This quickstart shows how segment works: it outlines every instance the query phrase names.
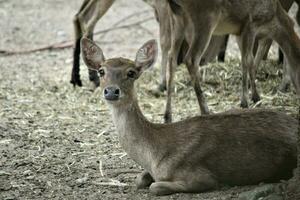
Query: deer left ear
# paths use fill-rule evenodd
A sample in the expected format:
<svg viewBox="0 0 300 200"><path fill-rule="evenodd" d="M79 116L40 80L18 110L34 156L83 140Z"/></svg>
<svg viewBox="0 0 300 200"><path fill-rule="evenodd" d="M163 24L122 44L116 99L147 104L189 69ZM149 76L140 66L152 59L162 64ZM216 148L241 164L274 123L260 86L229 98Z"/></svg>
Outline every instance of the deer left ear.
<svg viewBox="0 0 300 200"><path fill-rule="evenodd" d="M137 51L135 62L136 67L140 73L140 74L144 71L151 67L152 67L156 60L158 51L157 44L156 40L151 40L147 42Z"/></svg>
<svg viewBox="0 0 300 200"><path fill-rule="evenodd" d="M101 66L101 63L103 63L105 59L103 53L103 52L100 47L91 40L87 38L83 38L81 39L81 43L82 53L83 59L85 63L90 70L94 70L98 71Z"/></svg>

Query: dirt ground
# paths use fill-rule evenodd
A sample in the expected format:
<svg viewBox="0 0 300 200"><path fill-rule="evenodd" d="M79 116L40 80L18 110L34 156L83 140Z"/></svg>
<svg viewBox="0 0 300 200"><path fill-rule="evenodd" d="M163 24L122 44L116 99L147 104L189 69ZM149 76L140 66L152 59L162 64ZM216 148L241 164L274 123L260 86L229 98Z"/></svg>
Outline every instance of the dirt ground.
<svg viewBox="0 0 300 200"><path fill-rule="evenodd" d="M101 89L91 92L91 85L88 80L86 67L82 64L81 73L84 86L76 89L69 83L72 61L72 47L63 50L47 51L24 55L0 56L0 199L103 199L208 199L212 200L227 199L237 199L239 192L246 191L256 186L225 188L219 190L200 194L178 194L165 197L155 197L150 195L148 190L136 190L134 182L135 177L142 169L129 158L119 145L117 135L106 106L101 98ZM80 6L82 0L0 0L0 49L13 50L29 49L67 40L72 40L73 36L72 18ZM218 112L239 107L239 98L241 82L241 73L236 45L232 39L226 63L212 63L202 68L204 81L203 86L210 109L214 112ZM276 64L276 48L270 54L271 60L264 62L258 71L258 86L263 101L250 107L266 107L285 111L296 116L297 104L293 89L286 94L275 92L281 80L282 68ZM95 37L105 52L106 57L119 56L134 57L137 49L148 39L157 38L158 26L154 19L139 26L117 30ZM143 75L137 86L141 108L150 121L163 122L163 109L165 102L165 95L154 95L153 90L159 82L159 61L154 69ZM174 100L174 120L178 120L199 114L199 110L193 89L189 85L189 77L185 68L180 66L176 73L176 82ZM153 16L152 9L140 0L118 0L97 26L96 31L110 28L122 18L144 10L143 14L136 15L122 24L127 24Z"/></svg>

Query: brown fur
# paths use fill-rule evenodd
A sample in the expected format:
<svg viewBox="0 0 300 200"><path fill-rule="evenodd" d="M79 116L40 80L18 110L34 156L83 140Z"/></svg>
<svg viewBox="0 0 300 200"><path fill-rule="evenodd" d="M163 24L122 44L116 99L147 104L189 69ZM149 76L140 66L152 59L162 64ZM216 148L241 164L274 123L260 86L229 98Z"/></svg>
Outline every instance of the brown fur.
<svg viewBox="0 0 300 200"><path fill-rule="evenodd" d="M71 82L74 86L82 86L79 73L80 69L80 41L82 37L88 37L89 39L93 39L93 35L94 29L96 24L113 4L116 0L84 0L78 12L74 17L73 21L75 33L75 46L73 54L73 64ZM168 52L170 48L171 43L170 38L170 17L168 11L168 6L167 2L159 0L142 0L153 7L157 21L159 22L160 38L160 43L162 52L161 71L161 78L159 88L162 91L166 90L166 69L168 58ZM209 48L203 58L202 65L215 59L219 51L220 46L222 45L222 41L220 41L220 37L216 37L216 39L213 38L211 44L211 48ZM89 70L89 77L92 82L93 80L95 87L99 86L99 79L97 75L94 71ZM183 52L184 55L187 52Z"/></svg>
<svg viewBox="0 0 300 200"><path fill-rule="evenodd" d="M292 80L298 94L300 94L300 42L299 38L295 32L291 20L280 4L279 0L242 0L166 0L169 4L169 9L171 14L172 28L171 47L169 55L168 88L172 89L173 69L177 64L177 58L181 45L184 40L188 43L189 48L185 57L184 62L189 70L192 81L199 103L200 109L202 114L208 114L208 109L206 103L204 94L199 83L200 79L198 71L198 64L202 57L213 35L233 34L237 36L237 40L241 51L242 63L242 88L241 107L248 107L248 72L250 76L253 101L258 101L260 98L256 89L255 80L257 59L256 62L253 55L254 42L256 37L270 38L278 43L282 49L287 59L287 71ZM167 103L167 111L164 118L171 119L171 97ZM167 96L171 96L170 91Z"/></svg>
<svg viewBox="0 0 300 200"><path fill-rule="evenodd" d="M157 124L149 122L144 116L139 108L134 85L141 73L152 65L157 53L156 44L152 41L147 42L138 52L135 62L122 59L115 59L105 60L101 49L91 41L83 38L82 42L84 59L91 70L102 70L106 73L101 77L101 86L105 89L114 87L119 89L121 94L117 101L106 101L112 115L113 120L119 135L120 143L129 156L146 170L137 178L138 189L150 186L150 191L157 195L164 195L179 192L200 192L217 188L218 184L241 185L256 184L260 182L278 181L292 176L292 171L296 166L296 143L297 121L293 118L283 113L272 110L261 109L249 110L238 110L206 116L195 117L171 124ZM137 76L127 77L128 71L135 71ZM143 65L137 65L132 63L140 63L144 60ZM87 62L87 59L94 59L98 62L93 61Z"/></svg>

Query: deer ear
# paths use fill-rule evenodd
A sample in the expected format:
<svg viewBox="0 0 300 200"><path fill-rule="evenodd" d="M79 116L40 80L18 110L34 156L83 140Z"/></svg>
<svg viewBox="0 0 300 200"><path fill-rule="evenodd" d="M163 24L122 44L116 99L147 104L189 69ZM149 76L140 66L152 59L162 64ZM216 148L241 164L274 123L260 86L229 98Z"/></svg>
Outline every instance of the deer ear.
<svg viewBox="0 0 300 200"><path fill-rule="evenodd" d="M98 71L101 66L101 63L103 63L105 59L103 53L103 52L100 47L96 45L93 41L87 38L82 38L81 41L81 48L83 56L83 59L85 63L90 70L94 70Z"/></svg>
<svg viewBox="0 0 300 200"><path fill-rule="evenodd" d="M157 56L158 51L157 44L156 40L151 40L147 42L138 50L138 51L136 55L135 64L139 72L141 73L152 66L155 63Z"/></svg>

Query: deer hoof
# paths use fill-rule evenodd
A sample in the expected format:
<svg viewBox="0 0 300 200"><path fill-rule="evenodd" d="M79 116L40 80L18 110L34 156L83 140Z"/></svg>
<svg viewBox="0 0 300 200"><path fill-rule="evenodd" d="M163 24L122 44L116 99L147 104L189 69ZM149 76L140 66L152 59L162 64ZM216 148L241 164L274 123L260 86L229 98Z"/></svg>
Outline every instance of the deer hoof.
<svg viewBox="0 0 300 200"><path fill-rule="evenodd" d="M251 100L255 103L256 103L261 100L260 96L256 93L254 95L253 93Z"/></svg>
<svg viewBox="0 0 300 200"><path fill-rule="evenodd" d="M145 172L143 172L137 176L136 181L137 189L144 189L150 186L154 181L152 177L149 173Z"/></svg>
<svg viewBox="0 0 300 200"><path fill-rule="evenodd" d="M161 83L160 85L159 83L158 90L161 92L163 92L167 90L166 84Z"/></svg>
<svg viewBox="0 0 300 200"><path fill-rule="evenodd" d="M279 89L278 90L283 93L287 93L289 91L289 87L290 87L289 83L282 83L279 87Z"/></svg>
<svg viewBox="0 0 300 200"><path fill-rule="evenodd" d="M71 85L72 83L75 88L77 86L82 87L82 83L80 79L73 79L70 81Z"/></svg>
<svg viewBox="0 0 300 200"><path fill-rule="evenodd" d="M167 123L171 123L172 122L172 118L171 113L167 112L166 112L164 116L164 122Z"/></svg>
<svg viewBox="0 0 300 200"><path fill-rule="evenodd" d="M248 108L248 104L247 100L244 100L244 98L241 102L240 106L243 108Z"/></svg>

